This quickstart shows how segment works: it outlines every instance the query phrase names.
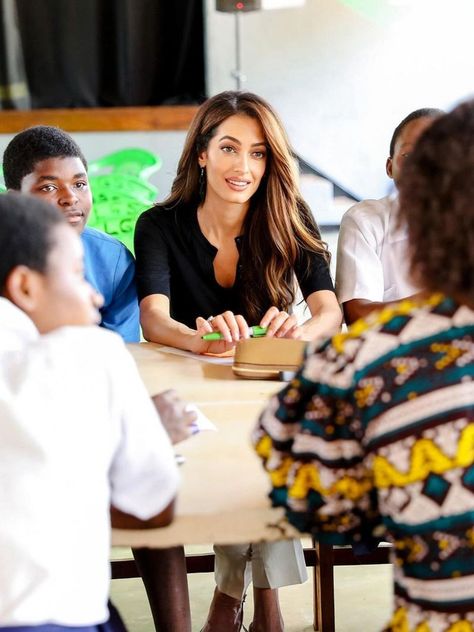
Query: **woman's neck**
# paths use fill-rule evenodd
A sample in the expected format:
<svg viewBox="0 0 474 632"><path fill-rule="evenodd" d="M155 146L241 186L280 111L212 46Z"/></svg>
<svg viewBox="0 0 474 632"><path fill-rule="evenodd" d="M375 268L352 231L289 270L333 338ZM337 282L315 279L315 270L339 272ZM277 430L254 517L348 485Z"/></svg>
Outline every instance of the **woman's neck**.
<svg viewBox="0 0 474 632"><path fill-rule="evenodd" d="M248 205L221 203L214 203L206 199L198 209L198 220L201 230L211 243L220 243L229 239L233 239L241 234L244 221L248 211Z"/></svg>

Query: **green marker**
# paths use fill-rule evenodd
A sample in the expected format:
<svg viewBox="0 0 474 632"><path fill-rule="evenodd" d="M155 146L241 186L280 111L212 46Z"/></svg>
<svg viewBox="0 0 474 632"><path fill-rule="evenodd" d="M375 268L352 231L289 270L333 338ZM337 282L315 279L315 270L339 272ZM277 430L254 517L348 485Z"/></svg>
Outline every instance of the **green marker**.
<svg viewBox="0 0 474 632"><path fill-rule="evenodd" d="M248 329L250 329L250 337L261 337L266 335L268 327L253 326ZM204 335L201 339L208 341L215 341L224 339L222 333L218 332L213 332Z"/></svg>

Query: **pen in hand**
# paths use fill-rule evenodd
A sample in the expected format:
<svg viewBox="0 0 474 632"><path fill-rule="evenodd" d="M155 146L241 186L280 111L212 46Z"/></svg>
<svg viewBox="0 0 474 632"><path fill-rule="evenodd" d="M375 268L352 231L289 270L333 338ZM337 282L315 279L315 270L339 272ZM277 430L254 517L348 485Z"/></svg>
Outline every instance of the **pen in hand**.
<svg viewBox="0 0 474 632"><path fill-rule="evenodd" d="M250 337L261 337L266 335L268 327L252 326L249 330ZM221 340L224 338L221 332L212 332L202 336L202 339L208 341L214 341Z"/></svg>

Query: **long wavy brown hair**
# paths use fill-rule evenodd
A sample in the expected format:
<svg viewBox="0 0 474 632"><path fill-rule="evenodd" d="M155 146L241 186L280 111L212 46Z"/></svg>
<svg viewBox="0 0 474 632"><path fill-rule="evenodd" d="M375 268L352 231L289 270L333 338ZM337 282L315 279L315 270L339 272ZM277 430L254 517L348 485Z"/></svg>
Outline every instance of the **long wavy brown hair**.
<svg viewBox="0 0 474 632"><path fill-rule="evenodd" d="M439 291L456 298L465 299L474 304L474 100L460 105L450 113L438 119L423 134L404 164L399 184L400 202L400 220L407 223L412 276L420 287L433 291Z"/></svg>
<svg viewBox="0 0 474 632"><path fill-rule="evenodd" d="M236 114L244 114L258 121L262 128L267 148L267 161L265 173L258 190L251 199L249 209L244 224L244 233L241 251L242 271L242 286L245 290L241 297L245 315L253 322L258 322L268 307L274 305L283 310L289 310L294 302L296 290L294 272L294 265L298 261L309 266L309 252L319 253L329 265L330 255L326 245L321 239L319 230L308 206L299 195L297 167L286 133L278 116L269 104L257 95L246 92L227 91L220 93L204 102L196 114L189 129L170 195L160 206L167 208L180 204L200 204L205 191L200 190L200 170L198 162L198 155L206 149L210 141L223 121Z"/></svg>

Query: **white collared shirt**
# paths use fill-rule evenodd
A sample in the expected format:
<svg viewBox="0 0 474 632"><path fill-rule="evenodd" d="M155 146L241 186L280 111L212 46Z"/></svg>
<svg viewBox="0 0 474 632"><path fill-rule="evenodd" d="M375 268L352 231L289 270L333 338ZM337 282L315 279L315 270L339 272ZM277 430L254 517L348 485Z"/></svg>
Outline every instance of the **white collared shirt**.
<svg viewBox="0 0 474 632"><path fill-rule="evenodd" d="M104 621L108 615L106 606L109 586L110 505L142 519L148 519L165 508L177 493L178 475L171 444L139 376L134 362L118 335L96 327L69 327L41 336L27 316L6 299L0 297L0 626L33 625L49 622L72 626L92 625Z"/></svg>
<svg viewBox="0 0 474 632"><path fill-rule="evenodd" d="M378 200L365 200L351 207L342 218L338 242L336 274L336 291L340 303L355 299L364 299L369 301L384 302L398 300L413 294L418 291L409 278L408 243L407 227L398 225L398 198L395 194Z"/></svg>

